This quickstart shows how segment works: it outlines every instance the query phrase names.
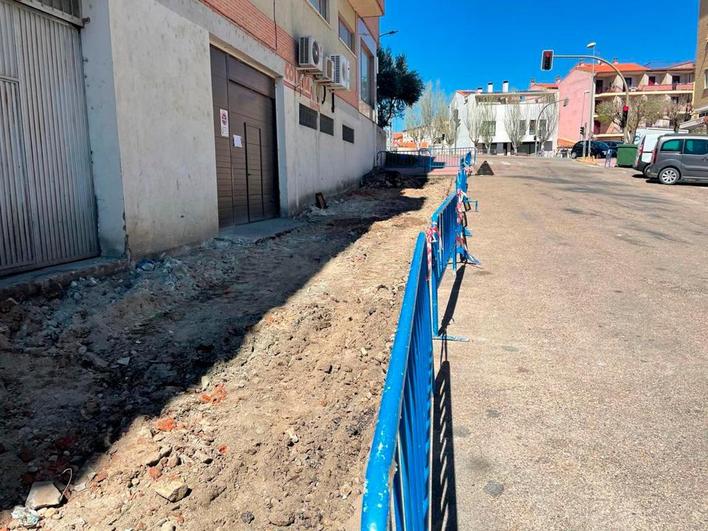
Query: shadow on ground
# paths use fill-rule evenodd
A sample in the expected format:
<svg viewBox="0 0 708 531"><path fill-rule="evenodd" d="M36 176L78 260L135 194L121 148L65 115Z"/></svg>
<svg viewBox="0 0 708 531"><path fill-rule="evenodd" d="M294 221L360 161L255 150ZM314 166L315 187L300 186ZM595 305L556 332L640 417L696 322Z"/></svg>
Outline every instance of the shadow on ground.
<svg viewBox="0 0 708 531"><path fill-rule="evenodd" d="M0 511L24 502L31 483L40 480L58 480L67 467L76 473L93 454L108 450L138 416L157 416L172 398L200 386L201 378L216 364L227 362L235 356L248 334L268 310L282 305L332 259L359 239L375 222L420 209L425 199L403 196L400 188L421 188L427 179L405 177L398 186L366 187L346 197L339 214L312 219L303 227L287 235L254 245L236 245L217 240L180 257L164 257L140 268L101 279L84 279L52 297L39 297L25 301L0 301L0 393L3 424L0 436L0 466L5 473L0 488ZM365 213L346 208L352 201L370 205Z"/></svg>
<svg viewBox="0 0 708 531"><path fill-rule="evenodd" d="M450 364L447 358L448 340L442 340L439 365L435 380L433 407L432 482L432 530L437 531L456 531L458 527L456 482L455 477L455 459L453 435L453 410L452 385ZM446 336L448 325L452 322L455 308L457 304L466 266L462 266L457 271L441 323L440 334Z"/></svg>

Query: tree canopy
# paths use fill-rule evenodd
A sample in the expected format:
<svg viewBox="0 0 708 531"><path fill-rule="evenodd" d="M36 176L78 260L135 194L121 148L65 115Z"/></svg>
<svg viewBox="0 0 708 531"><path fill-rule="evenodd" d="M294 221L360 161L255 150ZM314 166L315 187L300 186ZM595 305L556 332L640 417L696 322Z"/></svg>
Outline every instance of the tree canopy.
<svg viewBox="0 0 708 531"><path fill-rule="evenodd" d="M401 54L394 56L390 48L378 50L379 71L377 81L378 121L379 127L385 127L390 125L393 119L403 115L406 108L415 104L419 99L423 91L424 85L418 73L409 69L405 55Z"/></svg>

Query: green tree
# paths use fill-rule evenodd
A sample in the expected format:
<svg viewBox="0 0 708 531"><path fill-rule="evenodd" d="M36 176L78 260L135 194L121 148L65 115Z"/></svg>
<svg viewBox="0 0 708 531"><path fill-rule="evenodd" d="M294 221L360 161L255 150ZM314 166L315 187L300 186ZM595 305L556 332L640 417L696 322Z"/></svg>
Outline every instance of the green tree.
<svg viewBox="0 0 708 531"><path fill-rule="evenodd" d="M394 56L390 48L386 49L379 49L377 53L379 70L377 77L378 123L380 127L387 127L392 123L393 119L404 114L406 107L413 106L420 98L423 91L423 83L418 73L409 69L405 55L401 54Z"/></svg>

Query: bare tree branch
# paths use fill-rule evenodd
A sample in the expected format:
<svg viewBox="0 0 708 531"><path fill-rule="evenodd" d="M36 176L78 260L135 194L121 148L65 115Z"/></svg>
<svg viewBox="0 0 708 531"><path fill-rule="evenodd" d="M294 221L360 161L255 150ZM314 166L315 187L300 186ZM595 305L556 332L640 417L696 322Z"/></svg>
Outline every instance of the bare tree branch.
<svg viewBox="0 0 708 531"><path fill-rule="evenodd" d="M504 127L512 145L514 153L518 154L518 148L522 143L526 133L527 117L526 106L522 106L519 101L514 101L509 103L505 107L505 113L503 119Z"/></svg>

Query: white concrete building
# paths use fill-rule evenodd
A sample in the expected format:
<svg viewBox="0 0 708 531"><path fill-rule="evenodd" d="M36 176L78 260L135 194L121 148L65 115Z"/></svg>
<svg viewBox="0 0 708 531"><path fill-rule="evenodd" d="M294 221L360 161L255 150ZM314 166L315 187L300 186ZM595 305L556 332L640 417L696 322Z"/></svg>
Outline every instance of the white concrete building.
<svg viewBox="0 0 708 531"><path fill-rule="evenodd" d="M456 147L470 147L476 145L480 152L488 150L494 154L509 154L513 152L511 139L507 130L507 114L514 112L511 108L518 105L519 131L523 130L522 142L517 147L518 153L530 154L535 152L534 138L542 131L549 129L548 137L539 149L549 152L555 150L557 143L558 104L553 104L546 107L546 104L557 99L557 91L551 89L519 91L509 91L508 82L504 81L500 92L495 92L493 84L489 83L485 92L480 88L473 90L457 90L450 105L451 113L457 113L459 122ZM485 128L489 132L488 136L484 134Z"/></svg>
<svg viewBox="0 0 708 531"><path fill-rule="evenodd" d="M101 255L137 257L208 239L227 226L293 214L314 203L316 192L333 193L352 187L373 165L376 151L384 148L385 136L375 123L375 59L383 0L31 0L0 0L0 239L0 275ZM302 70L300 37L319 43L313 51L326 69L330 55L342 66L338 85L322 80L324 73ZM305 52L304 61L317 59Z"/></svg>

